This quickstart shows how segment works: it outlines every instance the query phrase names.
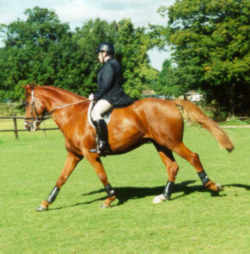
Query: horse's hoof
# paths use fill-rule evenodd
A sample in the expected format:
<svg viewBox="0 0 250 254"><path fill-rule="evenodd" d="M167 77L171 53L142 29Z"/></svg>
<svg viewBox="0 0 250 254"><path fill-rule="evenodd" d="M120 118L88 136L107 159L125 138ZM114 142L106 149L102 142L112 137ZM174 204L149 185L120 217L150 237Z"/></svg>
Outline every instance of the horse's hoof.
<svg viewBox="0 0 250 254"><path fill-rule="evenodd" d="M157 204L162 202L166 200L167 200L163 195L162 193L161 195L154 197L153 202L153 204Z"/></svg>
<svg viewBox="0 0 250 254"><path fill-rule="evenodd" d="M104 203L102 204L101 204L100 208L103 209L108 208L112 207L111 206Z"/></svg>
<svg viewBox="0 0 250 254"><path fill-rule="evenodd" d="M219 192L223 190L223 188L221 184L210 181L209 182L203 186L211 191L215 192Z"/></svg>
<svg viewBox="0 0 250 254"><path fill-rule="evenodd" d="M223 191L223 186L220 184L216 183L217 190L219 191Z"/></svg>
<svg viewBox="0 0 250 254"><path fill-rule="evenodd" d="M41 205L35 210L39 212L45 211L48 211L48 207L46 207Z"/></svg>

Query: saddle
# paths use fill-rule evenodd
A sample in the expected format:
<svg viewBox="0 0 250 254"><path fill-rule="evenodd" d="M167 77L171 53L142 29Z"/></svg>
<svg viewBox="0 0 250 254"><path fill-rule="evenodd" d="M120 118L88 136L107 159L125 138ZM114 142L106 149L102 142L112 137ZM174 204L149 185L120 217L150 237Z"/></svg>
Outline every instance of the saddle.
<svg viewBox="0 0 250 254"><path fill-rule="evenodd" d="M88 112L88 120L90 124L93 128L96 128L93 122L93 120L91 116L91 112L94 106L94 102L92 100L90 104L89 103ZM111 118L111 114L113 109L111 109L107 111L102 117L108 126L109 121L110 123Z"/></svg>

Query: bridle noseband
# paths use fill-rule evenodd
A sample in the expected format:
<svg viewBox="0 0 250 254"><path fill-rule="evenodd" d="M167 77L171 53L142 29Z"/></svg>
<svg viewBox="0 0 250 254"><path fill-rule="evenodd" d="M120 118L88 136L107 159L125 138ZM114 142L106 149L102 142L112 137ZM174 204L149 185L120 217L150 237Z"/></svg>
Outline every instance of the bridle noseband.
<svg viewBox="0 0 250 254"><path fill-rule="evenodd" d="M31 113L30 111L31 117L29 118L25 117L25 123L28 127L32 128L30 127L35 127L36 125L41 123L42 121L46 119L44 116L42 116L40 117L37 111L35 104L36 99L34 95L34 89L32 89L31 92L31 103L30 101L31 107ZM27 120L31 120L32 121L27 121Z"/></svg>

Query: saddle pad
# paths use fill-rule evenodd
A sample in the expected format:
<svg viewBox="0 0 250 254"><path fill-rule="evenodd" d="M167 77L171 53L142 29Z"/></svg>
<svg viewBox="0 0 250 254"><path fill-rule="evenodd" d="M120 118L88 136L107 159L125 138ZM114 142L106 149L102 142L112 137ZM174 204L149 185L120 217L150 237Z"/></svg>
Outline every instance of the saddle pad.
<svg viewBox="0 0 250 254"><path fill-rule="evenodd" d="M95 127L93 123L92 117L91 116L91 112L93 108L94 104L94 103L92 100L90 104L89 103L88 112L88 120L90 124L94 129ZM111 117L112 109L108 111L101 117L105 120L105 121L107 125L110 121Z"/></svg>

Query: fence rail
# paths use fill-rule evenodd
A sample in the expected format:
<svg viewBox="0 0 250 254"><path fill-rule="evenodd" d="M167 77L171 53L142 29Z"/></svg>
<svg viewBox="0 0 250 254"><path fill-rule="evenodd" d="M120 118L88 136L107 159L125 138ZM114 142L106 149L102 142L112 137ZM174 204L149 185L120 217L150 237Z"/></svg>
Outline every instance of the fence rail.
<svg viewBox="0 0 250 254"><path fill-rule="evenodd" d="M15 138L18 139L18 132L28 131L25 129L18 129L18 127L17 120L19 119L23 120L27 119L25 117L17 116L7 116L5 117L0 117L0 121L2 119L6 120L7 119L11 119L13 120L13 124L14 128L12 129L0 129L0 132L14 132ZM57 130L60 128L39 128L38 131L46 131L53 130ZM44 119L46 120L52 118L50 117L45 117Z"/></svg>

